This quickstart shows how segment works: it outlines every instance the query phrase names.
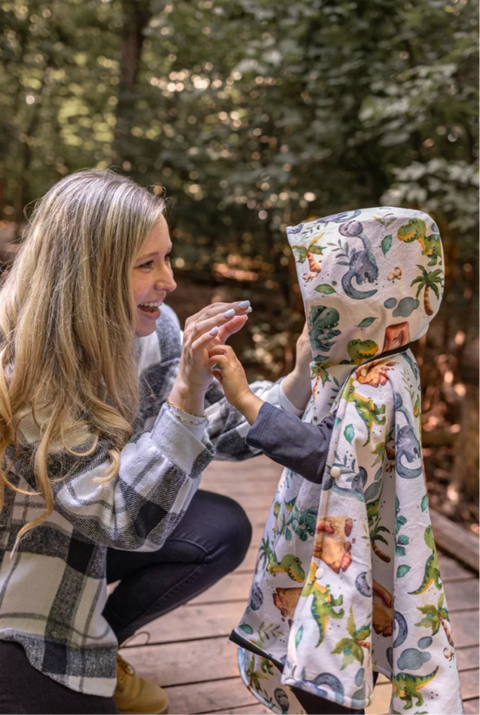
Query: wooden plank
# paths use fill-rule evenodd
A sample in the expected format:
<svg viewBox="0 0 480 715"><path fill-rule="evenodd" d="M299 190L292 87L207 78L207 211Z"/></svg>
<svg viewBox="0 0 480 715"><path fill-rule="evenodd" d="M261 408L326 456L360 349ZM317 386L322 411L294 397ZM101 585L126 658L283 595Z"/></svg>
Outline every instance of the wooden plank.
<svg viewBox="0 0 480 715"><path fill-rule="evenodd" d="M185 715L205 713L213 713L223 710L228 710L234 702L235 706L247 708L251 705L257 705L258 701L254 698L245 686L241 678L237 677L224 680L214 681L190 685L174 686L166 689L170 701L169 710L170 715L179 714Z"/></svg>
<svg viewBox="0 0 480 715"><path fill-rule="evenodd" d="M479 668L479 651L478 647L474 646L473 647L461 648L456 648L456 655L458 667L459 671L471 669Z"/></svg>
<svg viewBox="0 0 480 715"><path fill-rule="evenodd" d="M203 603L211 603L213 602L222 603L226 601L242 601L245 605L249 594L251 583L251 577L247 574L232 573L223 578L208 590L190 601L190 603L198 604Z"/></svg>
<svg viewBox="0 0 480 715"><path fill-rule="evenodd" d="M451 623L454 642L457 648L474 646L478 647L479 641L479 611L465 611L467 612L451 613Z"/></svg>
<svg viewBox="0 0 480 715"><path fill-rule="evenodd" d="M265 522L272 504L272 500L271 496L265 495L258 495L253 494L247 495L237 495L231 492L227 495L230 496L243 507L249 516L251 515L252 511L265 513Z"/></svg>
<svg viewBox="0 0 480 715"><path fill-rule="evenodd" d="M247 604L246 600L230 603L215 603L207 605L199 605L191 602L149 623L145 628L150 634L150 643L145 647L150 648L150 644L157 644L194 640L216 636L227 638L231 632L238 624ZM125 650L142 644L144 637L139 635L137 639L133 640Z"/></svg>
<svg viewBox="0 0 480 715"><path fill-rule="evenodd" d="M202 483L201 488L230 497L238 501L240 498L261 499L267 501L272 502L276 489L276 481L275 485L261 484L248 484L242 483L234 485L226 484L220 484L216 482L213 484L209 483L206 485Z"/></svg>
<svg viewBox="0 0 480 715"><path fill-rule="evenodd" d="M478 609L479 605L479 579L470 579L465 581L446 582L444 585L449 611L452 613L469 609Z"/></svg>
<svg viewBox="0 0 480 715"><path fill-rule="evenodd" d="M268 708L259 702L257 702L256 705L252 705L245 707L243 706L239 708L233 707L227 710L215 711L215 715L255 715L260 714L271 715L272 711Z"/></svg>
<svg viewBox="0 0 480 715"><path fill-rule="evenodd" d="M480 711L480 700L475 698L474 700L464 701L464 711L466 715L477 715Z"/></svg>
<svg viewBox="0 0 480 715"><path fill-rule="evenodd" d="M390 705L392 694L392 687L389 682L383 683L378 682L374 690L374 697L372 703L365 710L366 715L373 715L388 714L390 709Z"/></svg>
<svg viewBox="0 0 480 715"><path fill-rule="evenodd" d="M435 540L437 547L443 550L448 554L452 555L457 561L460 561L479 573L479 539L471 533L459 525L432 509L431 508L430 513Z"/></svg>
<svg viewBox="0 0 480 715"><path fill-rule="evenodd" d="M479 697L479 673L478 669L476 670L472 670L460 672L459 676L462 695L462 699L470 699Z"/></svg>
<svg viewBox="0 0 480 715"><path fill-rule="evenodd" d="M163 687L205 682L213 678L217 680L221 679L238 677L237 646L223 636L209 639L130 648L125 656L128 662L144 677L157 683Z"/></svg>
<svg viewBox="0 0 480 715"><path fill-rule="evenodd" d="M438 552L438 558L442 580L446 583L453 580L459 579L463 580L477 578L476 574L471 570L466 568L461 564L452 558L441 552Z"/></svg>
<svg viewBox="0 0 480 715"><path fill-rule="evenodd" d="M279 478L284 468L263 455L258 457L240 462L227 460L214 460L205 471L204 475L209 477L214 475L218 477L232 478L232 475L243 475L245 479L254 480L256 475L261 475L266 478L267 476L272 478L275 476Z"/></svg>

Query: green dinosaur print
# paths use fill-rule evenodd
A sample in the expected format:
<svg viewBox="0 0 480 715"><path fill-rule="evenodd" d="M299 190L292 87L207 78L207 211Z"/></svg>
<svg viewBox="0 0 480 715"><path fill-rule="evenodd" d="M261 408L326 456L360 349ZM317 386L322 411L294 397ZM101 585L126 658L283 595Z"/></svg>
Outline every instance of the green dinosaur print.
<svg viewBox="0 0 480 715"><path fill-rule="evenodd" d="M291 540L292 536L290 529L299 536L302 541L306 541L309 536L314 536L318 509L314 508L308 508L302 512L295 505L287 522L286 523L285 539Z"/></svg>
<svg viewBox="0 0 480 715"><path fill-rule="evenodd" d="M344 603L342 594L336 598L331 595L329 586L324 587L315 580L316 572L318 567L316 563L312 561L307 582L301 594L302 597L307 597L313 594L313 599L311 607L311 613L319 628L319 639L316 647L320 646L323 641L324 641L328 624L328 618L341 619L344 617L344 608L340 609L338 612L334 610L334 606L340 606Z"/></svg>
<svg viewBox="0 0 480 715"><path fill-rule="evenodd" d="M309 323L311 328L309 331L309 336L312 346L317 350L324 353L328 353L335 343L336 338L342 333L337 328L341 317L335 308L315 305L310 312ZM317 362L327 360L327 355L315 357Z"/></svg>
<svg viewBox="0 0 480 715"><path fill-rule="evenodd" d="M283 557L280 562L276 559L276 554L273 552L270 558L267 568L268 572L275 576L278 573L287 573L289 577L299 583L303 583L305 576L301 561L298 557L291 554L288 554Z"/></svg>
<svg viewBox="0 0 480 715"><path fill-rule="evenodd" d="M441 258L440 238L438 233L434 233L426 238L426 225L424 221L417 218L413 218L406 224L398 229L397 236L399 240L409 243L418 240L422 247L423 254L431 257L428 265L433 266L437 264L437 260Z"/></svg>
<svg viewBox="0 0 480 715"><path fill-rule="evenodd" d="M432 526L430 524L425 530L424 538L425 542L430 549L432 549L432 553L427 560L425 567L425 572L423 581L419 588L415 591L409 593L409 595L416 595L423 594L434 581L437 589L442 589L442 581L441 581L437 554L433 534Z"/></svg>
<svg viewBox="0 0 480 715"><path fill-rule="evenodd" d="M400 673L393 676L392 684L395 695L406 702L404 710L410 709L413 705L412 697L416 699L416 707L421 707L424 703L424 699L422 695L419 691L434 679L438 672L439 666L430 674L425 676L413 675L406 673Z"/></svg>
<svg viewBox="0 0 480 715"><path fill-rule="evenodd" d="M348 380L341 398L354 403L358 414L367 427L367 439L363 446L365 446L370 443L373 424L384 425L386 420L386 416L380 417L385 414L386 406L377 407L372 398L367 398L359 394L354 391L354 378L352 377Z"/></svg>
<svg viewBox="0 0 480 715"><path fill-rule="evenodd" d="M352 363L359 365L361 364L363 360L371 358L378 352L379 348L375 342L371 340L361 340L358 339L349 341L347 348Z"/></svg>

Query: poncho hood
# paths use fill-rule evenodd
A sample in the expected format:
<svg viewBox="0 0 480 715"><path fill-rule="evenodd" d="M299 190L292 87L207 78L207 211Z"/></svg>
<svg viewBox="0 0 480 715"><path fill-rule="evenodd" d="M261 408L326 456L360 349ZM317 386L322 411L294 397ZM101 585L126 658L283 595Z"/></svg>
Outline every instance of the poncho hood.
<svg viewBox="0 0 480 715"><path fill-rule="evenodd" d="M377 207L341 213L314 220L286 230L296 261L298 278L303 297L313 355L317 365L326 367L338 364L359 364L418 339L426 333L430 321L438 311L443 291L443 257L438 228L432 218L423 212L394 207Z"/></svg>

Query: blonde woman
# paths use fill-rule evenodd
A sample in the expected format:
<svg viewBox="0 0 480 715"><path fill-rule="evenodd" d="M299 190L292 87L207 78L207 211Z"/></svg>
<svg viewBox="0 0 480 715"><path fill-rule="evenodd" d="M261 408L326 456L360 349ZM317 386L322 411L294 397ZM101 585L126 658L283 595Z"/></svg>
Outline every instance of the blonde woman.
<svg viewBox="0 0 480 715"><path fill-rule="evenodd" d="M84 171L64 178L48 192L35 210L22 245L0 292L0 713L158 713L168 711L164 690L140 677L118 655L118 646L140 627L197 595L242 562L252 530L241 507L226 497L197 490L202 471L215 456L240 460L255 454L243 441L249 425L226 401L208 366L208 350L245 325L249 302L211 304L186 321L182 345L177 317L163 302L176 287L169 258L171 243L161 201L128 179L109 172ZM306 403L305 384L310 356L307 342L302 342L296 368L281 384L254 383L256 395L298 415ZM107 600L107 582L121 581Z"/></svg>

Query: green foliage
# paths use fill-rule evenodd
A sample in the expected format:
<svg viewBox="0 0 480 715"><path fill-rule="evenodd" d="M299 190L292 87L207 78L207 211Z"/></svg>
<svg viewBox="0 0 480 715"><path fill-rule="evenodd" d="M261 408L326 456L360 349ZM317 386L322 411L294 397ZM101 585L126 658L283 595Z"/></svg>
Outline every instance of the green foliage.
<svg viewBox="0 0 480 715"><path fill-rule="evenodd" d="M461 266L476 264L477 206L477 1L448 3L438 0L367 0L356 4L346 0L180 0L82 0L12 0L0 2L0 96L1 214L8 220L21 218L24 205L39 196L65 174L87 167L116 167L175 200L169 217L175 249L174 266L199 280L242 280L250 289L276 291L275 325L262 324L253 358L264 363L265 372L275 369L266 356L281 354L302 318L285 236L285 226L337 211L365 206L402 204L430 211L439 225L451 269L445 285L450 298L444 313L461 312L473 299L469 272ZM321 256L318 236L310 251ZM388 229L387 208L378 219ZM328 294L336 290L326 284L318 289Z"/></svg>

